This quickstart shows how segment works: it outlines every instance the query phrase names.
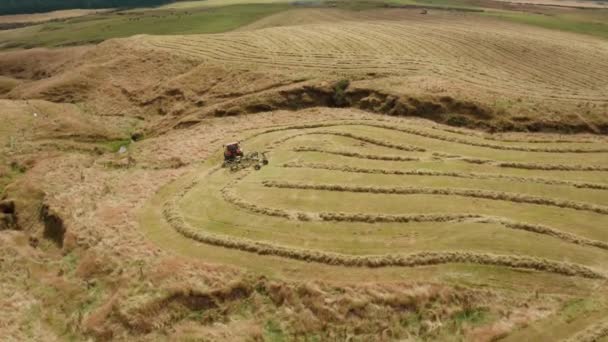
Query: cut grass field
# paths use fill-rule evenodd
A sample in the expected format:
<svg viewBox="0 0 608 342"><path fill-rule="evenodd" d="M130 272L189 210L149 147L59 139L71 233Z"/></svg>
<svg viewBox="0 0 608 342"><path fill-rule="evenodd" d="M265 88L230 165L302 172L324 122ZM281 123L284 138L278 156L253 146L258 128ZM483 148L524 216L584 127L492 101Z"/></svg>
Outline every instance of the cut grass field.
<svg viewBox="0 0 608 342"><path fill-rule="evenodd" d="M440 11L463 10L469 12L473 19L488 16L504 21L508 21L540 27L601 37L608 38L608 9L596 9L592 11L572 8L566 9L544 6L496 8L496 3L484 0L406 0L340 1L336 2L314 1L294 3L286 0L232 0L230 1L190 1L174 3L156 8L138 9L107 13L71 11L75 14L88 14L71 18L68 12L62 16L56 15L59 20L21 28L0 31L0 49L14 49L38 47L50 47L91 44L114 38L128 37L139 34L165 35L172 34L197 34L226 32L248 25L265 17L290 9L315 7L321 10L332 11L336 8L349 12L364 12L388 6L426 7ZM303 15L295 20L288 19L287 25L309 21L316 22L320 20L314 16L309 18L309 13L295 11ZM27 20L10 16L0 17L0 23ZM330 22L343 19L343 14L335 18L325 18ZM40 18L55 18L52 14ZM350 20L361 20L354 17Z"/></svg>
<svg viewBox="0 0 608 342"><path fill-rule="evenodd" d="M608 174L604 171L533 170L463 162L464 158L492 158L497 161L516 161L521 163L608 166L604 140L585 137L533 136L488 136L413 120L376 118L362 121L344 120L254 129L233 137L241 140L246 151L269 151L270 164L257 171L247 169L235 172L221 168L221 150L196 168L158 191L143 208L140 215L140 225L146 236L158 246L182 255L220 264L234 265L275 279L316 280L339 282L366 281L427 281L490 288L494 291L533 291L568 294L573 298L552 315L508 336L507 340L553 340L603 332L602 312L607 308L600 294L594 291L608 274L608 236L606 232L608 200ZM401 159L362 158L358 156L393 156ZM330 154L324 150L347 151L346 155Z"/></svg>
<svg viewBox="0 0 608 342"><path fill-rule="evenodd" d="M491 268L520 267L550 273L605 277L608 254L605 249L608 237L601 227L607 223L608 194L605 189L586 189L574 187L565 180L608 184L606 172L543 171L522 169L503 170L494 166L462 164L459 157L437 158L437 153L477 158L500 155L501 159L508 160L593 165L606 165L605 152L583 152L601 147L603 142L557 142L542 144L552 152L537 151L539 143L489 141L481 137L469 137L426 126L391 123L392 129L371 126L364 122L338 122L311 128L286 127L261 132L246 142L247 149L271 150L271 164L260 171L240 171L235 173L225 169L215 169L219 156L211 159L197 171L163 190L152 200L142 216L142 225L154 241L192 256L202 255L218 262L234 264L273 274L286 272L281 269L310 269L301 262L357 269L351 277L379 267L375 276L395 277L392 267L435 265L445 272L456 264L470 265L470 271L482 278ZM365 160L316 152L298 151L301 146L338 149L369 155L391 154L412 157L411 161ZM473 176L466 178L445 174L428 177L424 172L441 170L456 172L480 172L491 177ZM413 145L424 151L405 151L389 144L379 145L380 140L402 145ZM267 257L285 266L268 269ZM416 170L421 174L395 174L390 171ZM363 166L388 173L361 172ZM353 138L354 134L367 137L366 142ZM458 142L446 145L444 141L458 137ZM302 271L297 277L306 277L307 271ZM509 151L515 147L529 151Z"/></svg>
<svg viewBox="0 0 608 342"><path fill-rule="evenodd" d="M268 72L279 69L317 76L328 73L360 77L371 74L384 74L405 79L423 79L429 83L447 84L443 87L453 87L457 84L459 89L468 89L465 96L472 97L483 92L482 98L497 96L518 102L537 101L560 101L580 104L589 102L595 108L608 108L607 86L605 80L608 76L608 44L603 40L508 23L489 18L477 18L475 28L468 25L475 15L444 13L426 16L410 10L377 10L360 13L354 16L358 21L343 19L337 22L270 28L210 35L140 37L139 41L143 46L232 67L252 68L261 72Z"/></svg>

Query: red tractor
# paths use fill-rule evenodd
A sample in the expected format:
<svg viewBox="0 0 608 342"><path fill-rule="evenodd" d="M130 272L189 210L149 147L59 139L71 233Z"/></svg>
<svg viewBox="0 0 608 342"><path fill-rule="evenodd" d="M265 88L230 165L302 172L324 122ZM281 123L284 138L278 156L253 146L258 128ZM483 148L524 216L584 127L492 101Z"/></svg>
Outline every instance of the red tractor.
<svg viewBox="0 0 608 342"><path fill-rule="evenodd" d="M239 142L233 142L225 145L224 154L224 160L227 161L233 161L239 157L243 157L244 155L240 147Z"/></svg>

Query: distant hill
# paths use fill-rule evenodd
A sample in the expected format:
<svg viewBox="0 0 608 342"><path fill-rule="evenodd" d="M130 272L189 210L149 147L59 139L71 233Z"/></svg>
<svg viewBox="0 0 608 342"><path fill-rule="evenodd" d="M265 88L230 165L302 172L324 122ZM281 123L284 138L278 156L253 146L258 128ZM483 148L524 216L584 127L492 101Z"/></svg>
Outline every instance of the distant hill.
<svg viewBox="0 0 608 342"><path fill-rule="evenodd" d="M173 2L173 0L2 0L0 3L0 15L16 14L37 13L59 10L72 9L87 9L108 8L139 7L154 6Z"/></svg>

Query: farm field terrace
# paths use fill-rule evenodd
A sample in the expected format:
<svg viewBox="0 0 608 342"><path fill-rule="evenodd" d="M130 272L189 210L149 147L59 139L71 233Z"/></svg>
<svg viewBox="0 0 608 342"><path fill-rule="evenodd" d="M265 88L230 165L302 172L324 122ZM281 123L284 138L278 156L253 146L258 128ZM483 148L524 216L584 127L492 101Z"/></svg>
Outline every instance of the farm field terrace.
<svg viewBox="0 0 608 342"><path fill-rule="evenodd" d="M179 253L224 263L233 264L276 275L300 278L318 277L320 272L328 277L394 279L418 277L457 281L483 282L514 275L513 268L533 271L524 277L579 277L592 279L605 277L608 258L608 233L603 229L608 223L608 153L603 140L559 140L547 142L503 141L465 134L456 130L404 120L346 121L262 129L243 142L247 150L269 151L270 165L256 171L250 168L235 172L222 168L219 154L207 161L195 172L162 189L148 204L141 218L141 225L152 240Z"/></svg>

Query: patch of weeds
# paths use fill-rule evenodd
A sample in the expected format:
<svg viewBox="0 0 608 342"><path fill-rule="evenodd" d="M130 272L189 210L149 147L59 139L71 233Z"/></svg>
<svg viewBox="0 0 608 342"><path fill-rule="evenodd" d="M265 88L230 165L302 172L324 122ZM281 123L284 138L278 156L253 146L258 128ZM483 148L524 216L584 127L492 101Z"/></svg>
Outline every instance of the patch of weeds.
<svg viewBox="0 0 608 342"><path fill-rule="evenodd" d="M421 322L421 317L419 313L412 313L400 319L400 325L405 328L409 331L414 331L416 332L420 330Z"/></svg>
<svg viewBox="0 0 608 342"><path fill-rule="evenodd" d="M128 148L132 141L131 139L123 139L119 140L114 140L106 142L104 144L107 150L114 153L118 152L123 145L127 148Z"/></svg>
<svg viewBox="0 0 608 342"><path fill-rule="evenodd" d="M199 322L203 321L205 314L204 310L197 310L193 311L190 311L186 317L184 318L187 320L189 320Z"/></svg>
<svg viewBox="0 0 608 342"><path fill-rule="evenodd" d="M103 294L105 293L104 288L99 282L94 282L87 292L87 298L80 304L79 309L82 313L86 313L90 311L99 306L103 298Z"/></svg>
<svg viewBox="0 0 608 342"><path fill-rule="evenodd" d="M579 317L583 313L595 310L599 307L599 303L590 299L586 298L575 298L577 299L572 299L566 302L562 308L561 314L562 314L566 322L570 322Z"/></svg>
<svg viewBox="0 0 608 342"><path fill-rule="evenodd" d="M64 266L65 264L65 271L69 274L73 274L77 266L78 262L78 256L74 253L70 253L63 257L62 262Z"/></svg>
<svg viewBox="0 0 608 342"><path fill-rule="evenodd" d="M39 324L41 317L42 312L42 308L40 304L37 303L32 305L28 308L27 313L24 317L26 317L26 320L21 322L21 328L26 334L30 338L34 339L34 330L33 332L34 325Z"/></svg>
<svg viewBox="0 0 608 342"><path fill-rule="evenodd" d="M350 83L350 81L346 79L339 80L334 86L333 103L335 107L343 107L347 105L348 103L346 99L345 92L348 87L349 87Z"/></svg>
<svg viewBox="0 0 608 342"><path fill-rule="evenodd" d="M473 325L477 325L481 324L485 322L489 319L489 310L485 308L468 308L463 310L456 313L453 317L455 324L459 327L465 324Z"/></svg>
<svg viewBox="0 0 608 342"><path fill-rule="evenodd" d="M449 117L446 121L446 124L457 127L464 127L469 125L470 121L467 117L459 115L455 115L457 116L453 116Z"/></svg>
<svg viewBox="0 0 608 342"><path fill-rule="evenodd" d="M282 329L278 323L273 320L268 320L265 325L264 330L265 340L268 341L272 341L276 342L285 341L285 335Z"/></svg>

